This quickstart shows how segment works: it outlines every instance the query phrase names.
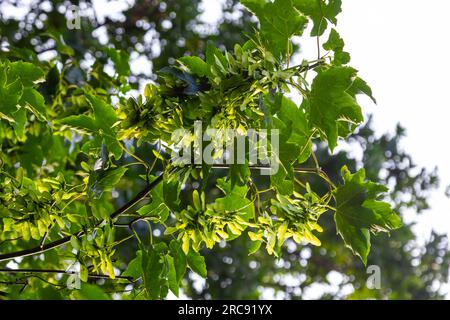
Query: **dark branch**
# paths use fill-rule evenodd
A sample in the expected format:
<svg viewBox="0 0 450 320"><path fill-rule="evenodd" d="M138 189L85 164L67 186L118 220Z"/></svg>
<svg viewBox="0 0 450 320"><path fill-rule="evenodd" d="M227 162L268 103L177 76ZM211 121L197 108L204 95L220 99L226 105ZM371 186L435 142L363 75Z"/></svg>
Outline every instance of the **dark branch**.
<svg viewBox="0 0 450 320"><path fill-rule="evenodd" d="M46 269L11 269L5 268L7 269L0 269L0 272L9 273L43 273L64 274L72 274L70 275L79 274L75 271L71 271ZM89 279L90 278L103 279L111 279L108 275L94 274L88 274ZM121 276L115 276L115 279L119 279L123 280L134 281L133 277Z"/></svg>

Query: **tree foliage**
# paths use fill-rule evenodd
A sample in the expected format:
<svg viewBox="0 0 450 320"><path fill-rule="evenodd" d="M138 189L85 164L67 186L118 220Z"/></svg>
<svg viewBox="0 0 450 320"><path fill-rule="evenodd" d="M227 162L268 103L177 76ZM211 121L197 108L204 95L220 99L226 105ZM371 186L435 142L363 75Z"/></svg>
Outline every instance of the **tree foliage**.
<svg viewBox="0 0 450 320"><path fill-rule="evenodd" d="M275 261L262 250L248 257L249 243L243 239L237 239L239 244L229 244L214 251L204 251L210 275L201 290L193 281L188 295L195 298L254 299L263 296L291 299L309 299L313 298L330 299L441 299L445 297L445 286L447 282L450 258L447 237L433 232L423 245L413 231L414 223L408 223L389 236L383 235L371 238L371 253L368 257L367 265L379 266L381 273L381 289L369 289L366 282L369 275L360 262L354 258L351 252L342 246L342 241L333 228L335 223L331 215L324 215L321 220L324 231L321 235L322 246L299 246L290 241L282 250L280 259ZM353 171L362 166L367 167L366 176L375 181L390 182L389 198L393 200L396 211L403 214L413 211L426 216L425 210L428 209L429 190L435 188L438 183L436 173L418 169L411 158L398 146L406 132L401 127L397 128L394 135L386 134L376 137L370 121L349 138L351 155L343 149L334 155L329 154L327 146L319 143L316 155L324 170L330 173L330 180L338 179L339 170L344 163ZM319 190L326 190L318 179L310 184ZM363 158L355 157L356 150L363 150Z"/></svg>
<svg viewBox="0 0 450 320"><path fill-rule="evenodd" d="M294 241L298 246L322 245L320 232L332 230L343 238L342 246L347 245L366 265L370 247L370 233L389 232L401 226L400 218L381 196L389 190L382 184L366 180L364 168L352 173L343 165L341 179L331 179L313 148L313 144L326 143L332 152L340 139L347 139L364 120L356 95L363 94L373 98L369 87L348 64L350 57L339 34L333 29L341 2L337 1L246 0L241 3L258 17L259 31L248 34L248 40L230 44L233 50L221 50L211 43L191 50L173 63L160 61L153 66L161 66L157 78L146 82L142 95L131 90L139 88L136 76L129 70L131 44L116 35L107 48L80 41L68 46L64 39L75 35L52 32L30 36L25 31L17 38L4 39L9 46L1 52L0 77L1 108L0 137L1 152L0 195L0 259L4 265L15 257L22 270L50 269L63 275L62 279L51 272L18 279L7 275L6 295L16 297L24 293L21 285L36 287L31 297L61 296L75 298L104 298L109 296L91 283L97 278L115 282L111 293L126 289L132 291L132 298L165 298L169 290L177 296L188 268L202 277L208 277L208 268L202 253L206 249L216 251L219 243L244 241L249 244L247 254L259 254L263 250L279 259L283 256L286 242ZM220 167L174 163L169 154L173 132L180 128L192 129L199 119L208 128L222 129L231 128L245 133L248 129L280 129L279 172L273 176L263 177L249 164ZM329 36L323 47L330 55L295 66L289 66L295 48L291 38L305 32L308 23L312 23L311 37ZM49 60L38 58L35 48L26 48L20 38L43 44L48 38L55 46L57 56ZM57 286L63 287L74 265L82 282L80 290L53 290ZM131 8L127 16L133 17L126 29L139 25L138 8ZM322 216L334 216L335 226L322 226ZM302 101L298 107L288 96L292 92L300 93ZM193 144L193 136L183 136L182 144ZM105 73L105 63L113 67L114 73ZM92 62L88 69L82 67L84 59ZM142 224L147 226L148 234L142 235ZM173 34L166 39L170 43L176 41ZM83 20L83 27L90 28L89 21ZM186 10L187 16L193 19L193 13ZM185 18L172 21L188 23ZM124 247L130 240L135 244Z"/></svg>

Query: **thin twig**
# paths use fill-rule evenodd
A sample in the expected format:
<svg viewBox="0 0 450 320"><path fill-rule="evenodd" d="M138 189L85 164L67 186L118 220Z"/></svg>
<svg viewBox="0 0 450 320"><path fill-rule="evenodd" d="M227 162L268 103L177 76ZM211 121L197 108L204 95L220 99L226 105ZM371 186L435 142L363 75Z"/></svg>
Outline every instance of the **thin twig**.
<svg viewBox="0 0 450 320"><path fill-rule="evenodd" d="M65 270L42 269L11 269L5 268L7 269L0 269L0 272L9 273L13 274L14 273L42 273L63 274L71 274L69 275L79 274L75 271ZM89 279L90 278L103 279L111 279L110 276L106 275L96 274L88 274ZM134 277L122 276L116 276L115 279L134 281Z"/></svg>

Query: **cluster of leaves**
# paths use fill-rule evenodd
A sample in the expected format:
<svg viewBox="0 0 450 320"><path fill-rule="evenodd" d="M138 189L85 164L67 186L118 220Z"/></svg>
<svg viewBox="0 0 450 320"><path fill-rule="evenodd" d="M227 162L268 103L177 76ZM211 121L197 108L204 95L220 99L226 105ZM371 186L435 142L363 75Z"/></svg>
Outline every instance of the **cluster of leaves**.
<svg viewBox="0 0 450 320"><path fill-rule="evenodd" d="M305 245L298 245L290 238L283 247L279 259L275 260L262 249L249 256L251 242L243 237L213 251L203 251L209 272L205 285L199 290L194 281L190 281L188 296L197 299L256 299L269 296L281 299L445 299L450 259L447 236L433 232L424 245L413 231L414 223L406 223L398 230L389 234L380 234L376 237L371 237L371 253L368 257L367 265L379 266L382 274L380 289L374 290L367 287L367 271L348 249L343 246L341 237L337 235L334 228L335 223L333 215L323 214L320 219L320 225L324 230L320 234L321 246ZM333 181L339 179L341 166L346 165L353 172L359 167L366 167L366 178L379 183L389 183L389 196L396 211L401 215L408 215L413 211L426 218L430 199L429 194L438 184L438 178L435 171L419 170L411 157L399 146L406 130L398 126L394 134L387 133L377 137L371 119L349 138L350 148L330 155L326 144L317 144L316 155L319 163ZM301 176L300 181L309 181L316 192L326 192L327 188L320 180ZM355 150L363 150L363 158L355 157ZM263 176L254 180L258 185ZM319 284L322 290L315 290Z"/></svg>
<svg viewBox="0 0 450 320"><path fill-rule="evenodd" d="M263 244L269 254L279 256L286 240L291 238L299 244L321 245L317 232L323 231L318 218L327 212L334 213L337 231L352 250L366 263L370 247L369 233L387 232L400 227L401 222L388 203L381 201L380 196L387 188L365 179L364 169L352 174L343 168L343 183L336 186L320 167L312 147L314 141L325 141L332 152L341 138L347 138L364 119L356 97L359 93L372 96L370 88L348 64L350 56L343 51L343 41L333 28L323 48L334 52L331 59L323 58L292 67L288 66L293 50L292 37L303 33L310 19L314 24L311 35L319 37L329 30L328 22L335 24L341 1L244 0L243 4L257 15L261 30L243 45L235 45L233 52L223 52L211 44L206 49L205 60L197 56L179 58L177 65L161 69L156 83L147 85L143 95L128 99L128 54L111 48L105 50L115 68L115 75L109 76L95 62L90 81L73 79L72 59L66 59L62 69L51 63L40 63L41 67L11 57L0 65L0 92L5 99L0 110L0 143L3 151L0 178L0 227L6 251L30 248L32 243L39 245L26 254L36 254L63 244L70 248L63 253L68 259L79 263L81 281L88 282L93 276L106 275L115 280L122 266L114 264L116 248L133 237L139 244L140 249L121 277L132 277L134 297L165 298L169 289L178 296L187 266L204 278L207 274L204 259L199 253L204 246L212 250L216 243L248 235L252 243L249 253L256 253ZM279 171L267 180L268 188L261 190L254 182L251 164L230 165L226 176L213 182L224 196L206 197L205 190L212 166L175 165L163 150L171 145L172 133L179 128L192 129L196 120L205 123L205 129L234 129L244 133L250 129L280 129ZM142 185L144 190L114 211L111 203L117 192L135 184ZM310 175L319 176L329 190L321 196L298 178ZM135 146L149 146L156 156L152 164L142 160L135 152ZM150 231L149 244L145 244L133 227L139 222L146 222ZM152 229L155 225L162 227L167 238L155 242ZM299 107L286 96L293 90L303 97ZM197 183L190 196L184 198L186 180ZM130 235L116 240L117 227L129 228ZM27 154L27 144L33 144L37 139L42 141L32 148L39 149L39 154ZM149 203L135 210L131 210L149 195ZM306 76L311 69L317 74L310 84ZM15 257L13 252L0 256L0 261ZM56 88L45 87L51 79L56 79ZM300 168L311 159L313 167ZM61 54L70 57L73 52L61 50ZM47 81L43 86L36 87L43 78ZM71 84L63 85L63 75ZM163 173L155 176L157 166ZM122 218L132 219L120 224Z"/></svg>
<svg viewBox="0 0 450 320"><path fill-rule="evenodd" d="M186 254L182 249L178 241L173 240L168 244L161 242L147 249L143 248L136 253L136 258L131 261L127 269L123 274L125 276L130 276L136 279L142 277L144 287L149 298L156 299L161 299L166 297L169 289L178 296L180 287L188 266L202 277L206 277L207 273L204 258L194 251L190 251Z"/></svg>
<svg viewBox="0 0 450 320"><path fill-rule="evenodd" d="M145 103L143 98L137 101L132 98L128 100L127 104L120 107L124 121L123 130L121 137L142 139L146 141L153 141L159 139L166 141L170 141L172 133L177 129L181 128L192 129L195 120L199 120L216 129L234 129L261 128L264 114L260 107L260 94L276 88L287 89L286 81L294 76L297 70L285 71L280 70L281 66L279 61L275 59L272 53L252 40L242 47L236 44L233 53L228 52L224 54L217 48L209 44L206 51L206 62L195 56L187 56L179 59L179 66L168 68L160 70L159 85L147 85L144 95Z"/></svg>
<svg viewBox="0 0 450 320"><path fill-rule="evenodd" d="M14 130L15 136L20 141L25 140L25 127L27 120L27 108L37 119L43 119L46 113L46 109L43 98L34 88L38 83L44 80L44 73L42 70L30 63L19 61L11 63L8 61L2 61L0 64L0 93L3 98L1 114L1 119L9 122ZM20 104L21 108L15 107Z"/></svg>

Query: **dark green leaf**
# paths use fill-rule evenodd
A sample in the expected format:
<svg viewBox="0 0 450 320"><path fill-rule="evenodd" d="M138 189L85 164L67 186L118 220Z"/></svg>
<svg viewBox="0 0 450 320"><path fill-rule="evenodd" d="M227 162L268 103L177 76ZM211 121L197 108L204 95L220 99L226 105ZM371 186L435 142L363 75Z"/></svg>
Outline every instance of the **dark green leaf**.
<svg viewBox="0 0 450 320"><path fill-rule="evenodd" d="M144 285L148 296L152 299L161 299L162 273L164 268L164 264L162 263L160 254L154 250L150 249L149 251L144 251L142 258L142 266Z"/></svg>
<svg viewBox="0 0 450 320"><path fill-rule="evenodd" d="M129 263L126 270L123 272L122 276L130 276L134 278L134 279L138 279L142 274L143 273L142 268L142 252L143 251L139 250L136 253L136 257L132 260Z"/></svg>
<svg viewBox="0 0 450 320"><path fill-rule="evenodd" d="M187 256L187 260L188 264L192 271L196 272L199 275L204 278L208 277L207 276L207 271L204 257L202 256L197 252L191 249L188 254Z"/></svg>
<svg viewBox="0 0 450 320"><path fill-rule="evenodd" d="M18 77L22 83L24 87L31 87L36 84L45 80L45 75L43 71L38 67L31 63L21 61L17 61L10 64L9 76L13 79Z"/></svg>
<svg viewBox="0 0 450 320"><path fill-rule="evenodd" d="M1 99L0 104L0 119L2 114L7 117L6 120L14 120L10 117L17 109L17 104L18 104L23 91L23 86L20 79L16 77L12 78L8 76L8 64L0 62L0 95Z"/></svg>
<svg viewBox="0 0 450 320"><path fill-rule="evenodd" d="M175 268L178 285L182 280L186 271L187 265L186 255L184 253L179 242L176 240L172 240L169 245L170 248L170 252L174 260L174 264Z"/></svg>
<svg viewBox="0 0 450 320"><path fill-rule="evenodd" d="M22 95L20 104L25 107L26 107L32 111L36 116L42 120L46 120L45 119L47 112L47 108L45 104L45 101L43 97L39 92L34 89L30 88L25 88Z"/></svg>
<svg viewBox="0 0 450 320"><path fill-rule="evenodd" d="M319 72L313 82L312 86L310 102L310 114L312 127L318 128L328 141L329 147L332 151L337 145L338 137L347 137L355 128L359 124L364 120L361 109L350 89L356 76L356 70L349 67L333 67Z"/></svg>
<svg viewBox="0 0 450 320"><path fill-rule="evenodd" d="M204 77L210 75L210 69L207 63L198 57L194 56L186 56L179 59L180 62L189 69L191 73L201 77Z"/></svg>
<svg viewBox="0 0 450 320"><path fill-rule="evenodd" d="M59 124L68 126L74 129L76 129L92 133L97 131L98 127L94 119L88 116L84 115L78 115L74 116L70 116L62 119L58 121Z"/></svg>
<svg viewBox="0 0 450 320"><path fill-rule="evenodd" d="M351 88L349 88L348 92L353 94L354 95L360 94L364 94L371 98L372 100L375 104L377 103L375 98L373 97L372 90L365 81L358 77L356 77L352 84Z"/></svg>
<svg viewBox="0 0 450 320"><path fill-rule="evenodd" d="M174 259L173 257L168 255L169 256L166 256L168 268L168 282L169 288L178 298L179 292L179 283L177 279L176 269Z"/></svg>
<svg viewBox="0 0 450 320"><path fill-rule="evenodd" d="M306 110L304 110L300 107L296 106L294 102L288 98L283 97L280 109L277 114L278 118L284 123L285 127L282 136L288 137L286 145L282 144L282 146L286 148L285 150L280 150L280 153L290 153L292 155L288 158L293 158L298 157L298 162L301 163L305 162L310 156L312 147L311 138L311 131L307 119ZM298 156L294 150L299 148L300 151ZM280 154L280 158L283 160L284 154Z"/></svg>
<svg viewBox="0 0 450 320"><path fill-rule="evenodd" d="M78 299L85 300L111 300L110 296L107 295L99 286L91 284L83 283L81 283L81 288L77 293L77 295Z"/></svg>
<svg viewBox="0 0 450 320"><path fill-rule="evenodd" d="M325 50L329 50L334 51L334 57L332 63L337 66L345 65L346 64L350 62L350 56L348 52L343 51L344 47L344 42L342 38L340 36L335 29L332 29L330 33L329 38L327 42L322 45Z"/></svg>
<svg viewBox="0 0 450 320"><path fill-rule="evenodd" d="M299 12L293 5L292 0L276 0L273 2L262 0L242 0L241 2L257 16L260 22L260 31L263 38L267 43L267 48L278 58L285 55L288 51L289 46L289 39L294 35L300 35L302 32L307 22L306 17Z"/></svg>
<svg viewBox="0 0 450 320"><path fill-rule="evenodd" d="M180 201L179 196L181 189L181 185L177 178L177 175L166 175L163 182L163 196L165 205L173 211L178 211Z"/></svg>
<svg viewBox="0 0 450 320"><path fill-rule="evenodd" d="M336 24L337 22L336 17L341 11L342 0L327 0L329 1L321 0L293 0L294 5L298 10L312 19L314 25L311 31L311 36L315 36L323 34L327 28L329 22Z"/></svg>
<svg viewBox="0 0 450 320"><path fill-rule="evenodd" d="M108 48L107 47L106 52L113 62L116 70L119 75L124 76L129 76L130 72L129 59L129 55L126 51L113 49L114 48Z"/></svg>
<svg viewBox="0 0 450 320"><path fill-rule="evenodd" d="M95 122L97 126L100 130L98 133L104 140L108 148L114 155L116 159L119 159L122 153L122 149L119 144L117 140L116 134L114 126L118 120L116 113L114 108L103 100L91 94L86 93L86 97L94 112Z"/></svg>
<svg viewBox="0 0 450 320"><path fill-rule="evenodd" d="M90 188L89 186L90 193L91 191L95 198L99 198L104 191L111 190L121 179L127 170L127 168L123 167L119 167L117 168L109 169L105 171L96 172L92 172L90 176L89 182Z"/></svg>
<svg viewBox="0 0 450 320"><path fill-rule="evenodd" d="M344 184L337 187L334 193L337 203L335 216L335 220L338 232L342 237L347 245L352 249L354 253L360 256L365 264L367 261L367 256L370 249L370 242L369 231L376 232L388 232L398 228L402 225L400 217L395 213L389 204L378 200L379 196L388 190L384 186L365 180L365 171L362 169L352 175L346 167L342 167L342 175L344 180Z"/></svg>

